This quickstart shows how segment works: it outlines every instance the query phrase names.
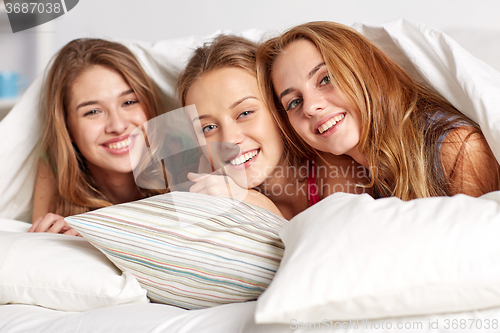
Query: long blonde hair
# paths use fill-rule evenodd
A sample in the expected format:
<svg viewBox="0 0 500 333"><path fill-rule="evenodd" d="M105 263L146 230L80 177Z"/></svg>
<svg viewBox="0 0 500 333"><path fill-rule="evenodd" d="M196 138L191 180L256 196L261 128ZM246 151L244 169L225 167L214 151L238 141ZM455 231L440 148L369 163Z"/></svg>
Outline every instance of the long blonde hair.
<svg viewBox="0 0 500 333"><path fill-rule="evenodd" d="M438 150L434 149L441 134L445 133L459 123L465 123L473 128L473 132L480 132L479 127L473 122L464 116L449 103L431 89L420 84L410 77L403 69L365 37L351 28L332 22L310 22L290 29L280 36L270 39L259 47L257 61L259 83L268 107L286 132L294 132L288 118L274 92L272 77L273 64L286 46L298 40L308 40L314 44L322 56L329 71L332 85L344 93L352 104L361 113L361 133L358 147L360 152L365 155L370 169L371 178L367 187L373 187L376 196L396 196L404 200L421 197L450 195L450 181L442 175ZM315 152L301 139L293 145L296 154L309 155ZM445 115L432 130L426 130L426 122L434 113L443 111Z"/></svg>
<svg viewBox="0 0 500 333"><path fill-rule="evenodd" d="M41 99L42 137L40 148L43 157L51 167L56 180L57 196L53 199L54 213L64 216L74 215L94 209L112 205L91 181L87 171L85 160L71 140L67 124L67 110L72 84L83 72L92 66L99 65L115 71L120 74L135 92L146 113L147 119L151 119L162 113L163 99L154 83L145 72L138 61L128 48L121 44L100 39L78 39L70 42L58 52L45 78ZM141 191L146 196L148 191Z"/></svg>

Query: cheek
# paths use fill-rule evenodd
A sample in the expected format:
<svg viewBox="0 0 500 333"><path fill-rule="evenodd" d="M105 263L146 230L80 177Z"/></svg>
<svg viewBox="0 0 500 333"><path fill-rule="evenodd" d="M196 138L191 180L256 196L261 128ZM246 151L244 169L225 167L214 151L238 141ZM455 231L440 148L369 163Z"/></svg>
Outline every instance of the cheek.
<svg viewBox="0 0 500 333"><path fill-rule="evenodd" d="M284 148L283 147L283 142L280 131L278 127L274 127L269 133L273 133L273 135L269 135L270 139L271 138L270 142L273 146L274 151L275 151L277 156L281 156L282 153Z"/></svg>
<svg viewBox="0 0 500 333"><path fill-rule="evenodd" d="M351 110L352 117L352 121L354 128L355 126L355 130L354 132L360 137L362 125L361 120L361 115L359 111L355 110L353 110L352 112Z"/></svg>
<svg viewBox="0 0 500 333"><path fill-rule="evenodd" d="M133 118L133 122L139 126L148 121L148 118L145 111L142 109L140 109L135 112L134 113Z"/></svg>
<svg viewBox="0 0 500 333"><path fill-rule="evenodd" d="M91 146L95 144L103 131L102 124L98 122L90 122L80 119L68 119L68 133L71 139L76 145L81 152L89 150Z"/></svg>
<svg viewBox="0 0 500 333"><path fill-rule="evenodd" d="M84 130L80 128L77 132L73 133L74 140L73 141L82 153L86 151L90 150L90 148L98 138L98 134L96 132L95 128L89 128L88 130Z"/></svg>
<svg viewBox="0 0 500 333"><path fill-rule="evenodd" d="M297 116L292 115L288 117L289 122L292 127L302 138L304 134L305 134L307 126L308 125L304 122L300 120L298 116Z"/></svg>
<svg viewBox="0 0 500 333"><path fill-rule="evenodd" d="M200 144L200 145L202 152L206 159L211 161L210 154L209 155L208 145L210 143L207 143L207 145L205 145L201 143ZM211 164L213 163L211 162L210 162Z"/></svg>

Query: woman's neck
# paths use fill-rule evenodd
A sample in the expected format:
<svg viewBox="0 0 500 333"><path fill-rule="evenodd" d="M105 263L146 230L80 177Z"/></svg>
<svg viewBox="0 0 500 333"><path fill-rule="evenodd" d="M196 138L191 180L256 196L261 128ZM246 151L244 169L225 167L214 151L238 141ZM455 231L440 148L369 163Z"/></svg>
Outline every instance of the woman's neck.
<svg viewBox="0 0 500 333"><path fill-rule="evenodd" d="M360 152L357 146L350 151L345 154L348 155L352 158L358 163L364 167L368 169L370 169L369 168L368 162L365 155Z"/></svg>
<svg viewBox="0 0 500 333"><path fill-rule="evenodd" d="M280 163L269 177L262 184L257 187L259 191L270 199L278 208L282 213L285 218L289 219L308 207L307 196L307 165L304 165L297 168L284 163Z"/></svg>
<svg viewBox="0 0 500 333"><path fill-rule="evenodd" d="M93 171L91 166L89 166L89 170L93 184L111 203L116 204L142 199L142 196L135 182L132 172L128 173L119 173L108 171L104 171L101 169Z"/></svg>

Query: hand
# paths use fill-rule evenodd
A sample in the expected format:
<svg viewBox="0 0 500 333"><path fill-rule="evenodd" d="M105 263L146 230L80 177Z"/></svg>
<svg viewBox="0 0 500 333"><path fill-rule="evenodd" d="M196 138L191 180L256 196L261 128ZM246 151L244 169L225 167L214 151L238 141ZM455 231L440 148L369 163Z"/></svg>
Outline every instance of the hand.
<svg viewBox="0 0 500 333"><path fill-rule="evenodd" d="M64 221L64 217L57 214L49 213L44 216L39 217L32 225L28 232L42 232L57 233L69 235L81 236L76 230L71 227Z"/></svg>
<svg viewBox="0 0 500 333"><path fill-rule="evenodd" d="M241 200L245 199L248 193L248 189L242 188L235 183L230 177L226 176L210 174L200 174L191 172L187 174L188 179L196 183L190 188L190 192L195 193L200 193L220 197L226 197Z"/></svg>

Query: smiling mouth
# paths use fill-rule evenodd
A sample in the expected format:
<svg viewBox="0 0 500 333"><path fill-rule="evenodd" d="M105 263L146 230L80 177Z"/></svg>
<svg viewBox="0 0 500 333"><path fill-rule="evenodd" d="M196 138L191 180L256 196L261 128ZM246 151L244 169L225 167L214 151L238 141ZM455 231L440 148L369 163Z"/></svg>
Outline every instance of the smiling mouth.
<svg viewBox="0 0 500 333"><path fill-rule="evenodd" d="M110 149L121 149L127 147L131 144L132 140L132 139L129 135L129 137L123 140L118 142L114 142L109 144L105 144L106 147Z"/></svg>
<svg viewBox="0 0 500 333"><path fill-rule="evenodd" d="M334 126L345 117L346 114L344 113L341 114L336 116L330 119L325 123L318 128L317 131L320 133L318 134L322 134L330 129Z"/></svg>
<svg viewBox="0 0 500 333"><path fill-rule="evenodd" d="M240 165L245 163L252 159L257 155L260 150L258 149L250 152L246 153L243 155L229 160L230 163L234 166Z"/></svg>

